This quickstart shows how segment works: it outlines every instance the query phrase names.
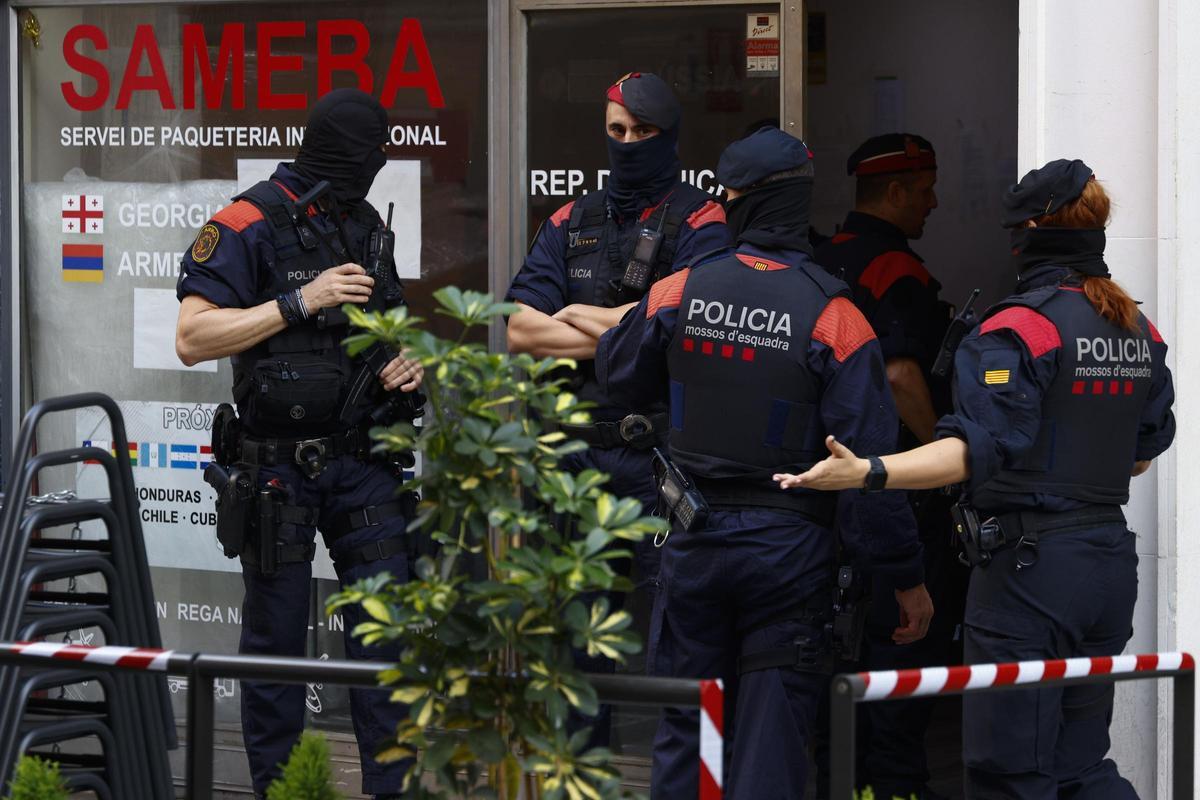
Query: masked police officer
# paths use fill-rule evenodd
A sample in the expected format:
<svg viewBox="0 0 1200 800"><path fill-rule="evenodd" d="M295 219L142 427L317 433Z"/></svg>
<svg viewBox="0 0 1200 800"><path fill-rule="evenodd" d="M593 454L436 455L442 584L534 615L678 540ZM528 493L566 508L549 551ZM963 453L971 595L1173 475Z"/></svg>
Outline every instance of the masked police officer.
<svg viewBox="0 0 1200 800"><path fill-rule="evenodd" d="M593 404L591 425L567 426L566 433L589 444L589 449L564 460L563 467L576 472L592 467L610 475L609 490L620 496L637 497L651 513L656 499L648 449L665 434L665 416L662 404L628 405L613 402L596 382L591 361L600 335L615 325L656 279L670 274L697 256L729 243L723 208L708 193L680 181L681 168L677 153L681 112L679 102L667 84L655 74L633 72L609 87L605 96L605 128L610 170L606 189L581 196L557 210L541 228L506 297L522 306L509 320L507 334L510 352L577 359L581 363L573 381L576 394ZM658 571L658 554L649 541L637 545L636 553L643 589L652 594ZM580 659L585 669L612 671L612 661ZM597 723L598 741L606 740L604 716Z"/></svg>
<svg viewBox="0 0 1200 800"><path fill-rule="evenodd" d="M793 800L804 796L807 767L804 754L833 665L824 626L829 622L836 517L851 543L895 584L903 615L894 637L903 643L923 636L933 611L922 581L921 547L903 494L847 492L836 498L809 492L777 492L770 479L782 464L806 464L820 457L822 436L831 431L885 451L894 445L898 419L886 385L883 358L870 327L846 296L846 287L809 260L807 232L813 167L805 144L775 128L765 128L729 146L720 159L718 177L729 193L727 216L738 246L711 254L654 286L646 299L601 339L596 356L597 375L609 397L626 404L667 403L670 459L709 506L708 518L689 521L670 498L676 520L663 548L662 628L656 652L666 674L683 677L724 677L733 739L724 796L737 800ZM655 740L651 796L665 799L697 796L697 714L667 709ZM700 498L689 495L689 508L701 508Z"/></svg>
<svg viewBox="0 0 1200 800"><path fill-rule="evenodd" d="M347 302L380 309L400 302L387 235L378 214L364 199L386 159L387 116L380 103L362 91L348 89L332 91L315 103L295 162L280 164L271 177L240 195L203 227L183 262L177 292L181 302L176 347L184 364L231 356L239 427L230 414L218 413L216 445L258 505L249 509L222 494L218 525L227 555L240 555L245 588L240 652L295 656L305 655L315 528L320 528L343 586L385 570L401 581L409 575L407 523L414 496L402 493L399 467L370 455L369 426L395 419L422 380L421 365L379 348L351 359L340 344L350 331L340 307ZM242 686L242 724L255 792L263 794L304 728L304 687L245 681ZM379 764L372 758L377 745L392 734L405 709L389 702L387 691L350 690L352 715L360 748L364 793L390 797L399 792L407 763ZM358 608L345 608L346 651L354 658L395 658L395 652L365 647L348 633L364 618ZM236 512L245 523L265 517L253 535L228 520Z"/></svg>
<svg viewBox="0 0 1200 800"><path fill-rule="evenodd" d="M847 160L847 173L856 179L855 204L838 233L815 248L814 260L849 284L853 301L873 328L885 359L888 380L901 421L899 447L908 448L931 441L936 420L950 410L949 382L930 375L949 319L948 307L939 300L940 287L909 243L922 237L927 217L936 206L936 155L930 142L914 134L898 133L872 137L857 148ZM933 492L909 493L924 548L927 585L939 613L922 641L898 646L889 636L900 613L886 580L871 579L872 608L866 623L862 657L855 669L898 669L959 663L953 644L966 590L966 573L950 546L949 496ZM934 700L921 700L866 704L860 707L859 785L872 787L877 796L928 799L939 797L925 785L930 778L924 742Z"/></svg>
<svg viewBox="0 0 1200 800"><path fill-rule="evenodd" d="M1173 386L1162 336L1110 276L1103 254L1110 199L1083 161L1058 160L1029 173L1004 196L1005 217L1019 274L1016 293L992 308L959 348L955 363L956 412L938 421L935 442L897 455L863 459L831 440L832 456L803 475L778 476L782 486L843 489L882 479L889 488L927 488L965 481L965 503L960 507L965 553L975 564L966 605L965 654L968 664L1119 655L1130 637L1137 590L1137 559L1134 536L1127 530L1121 506L1128 501L1130 477L1143 473L1174 439ZM1113 697L1111 684L965 695L963 724L967 795L975 799L1137 798L1133 789L1107 757Z"/></svg>

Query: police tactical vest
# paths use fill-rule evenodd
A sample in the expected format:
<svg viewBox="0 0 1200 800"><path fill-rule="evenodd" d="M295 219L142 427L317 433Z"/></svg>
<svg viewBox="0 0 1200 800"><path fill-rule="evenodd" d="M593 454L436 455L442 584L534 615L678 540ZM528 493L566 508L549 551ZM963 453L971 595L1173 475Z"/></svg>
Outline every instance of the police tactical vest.
<svg viewBox="0 0 1200 800"><path fill-rule="evenodd" d="M663 239L649 285L672 273L680 235L688 217L699 207L713 199L711 195L689 184L680 182L670 193L645 219L621 227L607 204L607 191L590 192L575 201L568 220L565 259L568 283L567 302L610 307L642 299L631 296L618 302L617 290L639 234L644 227L656 231L662 223ZM593 360L580 361L573 375L572 388L582 400L597 403L592 415L599 420L613 415L606 398L596 381Z"/></svg>
<svg viewBox="0 0 1200 800"><path fill-rule="evenodd" d="M1015 306L1034 309L1055 324L1061 341L1058 371L1043 396L1041 424L1034 445L1020 461L1003 470L976 491L972 501L982 509L1002 507L1004 501L994 493L1043 493L1093 503L1121 505L1128 501L1131 469L1134 463L1141 415L1155 378L1165 368L1160 352L1152 348L1148 321L1139 315L1139 331L1125 331L1100 316L1078 287L1047 286L1007 300L988 311L985 319L1001 309ZM1016 368L1020 354L1011 350L985 351L980 368L996 382ZM984 386L1003 393L1004 383Z"/></svg>
<svg viewBox="0 0 1200 800"><path fill-rule="evenodd" d="M356 424L380 401L378 381L373 379L368 391L353 392L359 399L352 407L344 407L356 383L365 380L359 359L351 359L341 344L350 331L344 315L335 309L325 322L315 317L290 327L233 357L234 398L246 430L259 435L295 437L340 432ZM362 263L368 235L379 219L376 210L363 202L342 223L347 242L343 244L332 222L322 215L304 220L294 208L293 197L275 181L262 181L233 199L251 202L262 212L271 233L275 258L269 265L268 279L259 283L255 303L264 303L314 280L323 270L347 262Z"/></svg>
<svg viewBox="0 0 1200 800"><path fill-rule="evenodd" d="M675 333L668 350L668 369L671 377L669 441L672 457L680 467L699 479L733 479L770 486L770 475L780 471L800 471L824 457L823 428L817 415L820 397L819 377L806 364L813 328L832 297L846 295L846 287L806 258L786 265L737 250L727 255L693 268L685 284Z"/></svg>

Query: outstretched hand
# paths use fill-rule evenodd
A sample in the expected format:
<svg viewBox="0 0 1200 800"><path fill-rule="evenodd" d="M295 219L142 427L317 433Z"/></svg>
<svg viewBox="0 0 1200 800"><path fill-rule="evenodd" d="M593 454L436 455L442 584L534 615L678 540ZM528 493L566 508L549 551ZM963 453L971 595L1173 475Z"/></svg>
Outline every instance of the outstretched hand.
<svg viewBox="0 0 1200 800"><path fill-rule="evenodd" d="M863 487L869 468L869 462L865 459L859 458L848 448L837 441L833 435L826 437L825 443L832 455L814 465L811 469L799 475L788 473L774 474L773 478L783 489L802 488L829 491Z"/></svg>

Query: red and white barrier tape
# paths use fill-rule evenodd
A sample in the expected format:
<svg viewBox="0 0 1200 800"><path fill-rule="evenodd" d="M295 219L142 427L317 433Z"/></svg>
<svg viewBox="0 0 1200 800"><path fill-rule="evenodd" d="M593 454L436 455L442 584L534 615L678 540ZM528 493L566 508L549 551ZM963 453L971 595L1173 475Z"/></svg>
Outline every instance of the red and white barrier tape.
<svg viewBox="0 0 1200 800"><path fill-rule="evenodd" d="M1194 670L1196 664L1189 653L1169 652L1167 653L1049 660L871 672L858 673L866 685L862 700L926 696L994 686L1032 684L1054 679L1163 670Z"/></svg>
<svg viewBox="0 0 1200 800"><path fill-rule="evenodd" d="M16 642L3 648L9 652L55 660L79 661L119 666L150 671L165 672L174 651L120 646L104 646L98 647L48 642Z"/></svg>
<svg viewBox="0 0 1200 800"><path fill-rule="evenodd" d="M699 741L700 783L699 800L721 800L723 789L723 682L719 680L702 680L700 692L700 730Z"/></svg>

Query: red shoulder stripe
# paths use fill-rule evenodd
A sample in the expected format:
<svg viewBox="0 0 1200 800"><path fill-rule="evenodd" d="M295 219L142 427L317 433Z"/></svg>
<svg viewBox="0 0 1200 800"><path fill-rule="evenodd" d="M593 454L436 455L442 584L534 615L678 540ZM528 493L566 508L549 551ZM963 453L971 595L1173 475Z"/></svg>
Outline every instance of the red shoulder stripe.
<svg viewBox="0 0 1200 800"><path fill-rule="evenodd" d="M677 308L681 301L684 288L687 278L690 273L690 268L685 268L653 284L649 292L647 305L646 320L652 319L659 310L666 308Z"/></svg>
<svg viewBox="0 0 1200 800"><path fill-rule="evenodd" d="M1061 340L1058 330L1051 320L1034 310L1023 306L1015 306L1004 309L983 322L980 328L981 335L1001 330L1011 330L1021 339L1033 357L1037 358L1054 349L1061 347Z"/></svg>
<svg viewBox="0 0 1200 800"><path fill-rule="evenodd" d="M550 218L550 223L556 227L560 227L569 217L573 208L575 201L571 201L557 210Z"/></svg>
<svg viewBox="0 0 1200 800"><path fill-rule="evenodd" d="M1153 341L1157 343L1163 343L1164 341L1160 333L1154 324L1147 318L1145 318L1149 331L1149 333Z"/></svg>
<svg viewBox="0 0 1200 800"><path fill-rule="evenodd" d="M851 233L839 232L834 235L830 241L834 244L841 244L852 240L856 238L856 235Z"/></svg>
<svg viewBox="0 0 1200 800"><path fill-rule="evenodd" d="M927 286L931 276L921 263L910 254L899 251L891 251L874 258L859 277L859 284L868 289L877 300L898 280L907 277L914 278Z"/></svg>
<svg viewBox="0 0 1200 800"><path fill-rule="evenodd" d="M691 228L696 229L708 224L717 222L722 223L726 223L726 216L724 208L720 204L713 201L708 201L688 217L687 223Z"/></svg>
<svg viewBox="0 0 1200 800"><path fill-rule="evenodd" d="M775 271L788 269L788 265L778 262L742 253L736 253L737 259L750 268L760 271Z"/></svg>
<svg viewBox="0 0 1200 800"><path fill-rule="evenodd" d="M876 338L874 331L858 309L846 297L835 297L826 307L818 319L813 331L812 338L832 348L836 361L843 362L865 344Z"/></svg>
<svg viewBox="0 0 1200 800"><path fill-rule="evenodd" d="M262 212L251 202L244 200L239 200L217 212L211 220L217 222L236 232L241 232L254 223L264 219Z"/></svg>

